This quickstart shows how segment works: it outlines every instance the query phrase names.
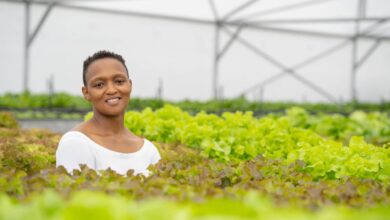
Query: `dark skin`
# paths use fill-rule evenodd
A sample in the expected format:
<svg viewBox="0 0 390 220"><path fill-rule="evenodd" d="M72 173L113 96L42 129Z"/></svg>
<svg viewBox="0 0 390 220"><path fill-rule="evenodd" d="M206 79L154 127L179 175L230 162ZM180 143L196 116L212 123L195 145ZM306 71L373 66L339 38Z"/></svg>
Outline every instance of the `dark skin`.
<svg viewBox="0 0 390 220"><path fill-rule="evenodd" d="M80 124L71 130L82 132L98 144L110 150L123 153L132 153L138 151L143 145L144 139L135 135L124 126L124 116L127 105L129 101L132 88L132 82L128 77L125 67L118 60L111 58L105 58L94 61L88 68L86 74L86 85L81 88L85 99L92 103L94 116L89 120Z"/></svg>

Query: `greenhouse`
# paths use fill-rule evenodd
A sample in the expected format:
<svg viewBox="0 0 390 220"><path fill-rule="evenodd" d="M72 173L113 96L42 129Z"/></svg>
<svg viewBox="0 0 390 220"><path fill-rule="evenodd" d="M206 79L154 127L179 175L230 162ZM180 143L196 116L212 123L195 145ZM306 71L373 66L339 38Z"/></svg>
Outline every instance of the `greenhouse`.
<svg viewBox="0 0 390 220"><path fill-rule="evenodd" d="M390 1L379 0L141 0L0 0L0 59L0 199L0 219L293 219L388 219L390 215L390 88Z"/></svg>

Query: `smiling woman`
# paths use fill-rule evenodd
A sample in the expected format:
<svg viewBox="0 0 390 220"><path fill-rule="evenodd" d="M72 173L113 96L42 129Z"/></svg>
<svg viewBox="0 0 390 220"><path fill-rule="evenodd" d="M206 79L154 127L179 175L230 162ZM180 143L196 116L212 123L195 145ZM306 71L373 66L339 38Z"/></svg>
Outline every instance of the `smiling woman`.
<svg viewBox="0 0 390 220"><path fill-rule="evenodd" d="M79 164L86 164L90 169L103 170L110 168L119 173L125 175L129 169L133 169L135 174L149 175L148 166L156 163L160 160L160 155L156 147L147 139L136 136L124 126L124 115L129 101L132 88L132 82L129 78L128 70L121 55L106 51L99 51L84 61L83 76L83 83L82 92L85 99L92 103L93 111L93 118L78 125L70 131L64 134L59 143L56 154L56 162L57 166L64 166L68 172L73 172L74 169L80 169Z"/></svg>

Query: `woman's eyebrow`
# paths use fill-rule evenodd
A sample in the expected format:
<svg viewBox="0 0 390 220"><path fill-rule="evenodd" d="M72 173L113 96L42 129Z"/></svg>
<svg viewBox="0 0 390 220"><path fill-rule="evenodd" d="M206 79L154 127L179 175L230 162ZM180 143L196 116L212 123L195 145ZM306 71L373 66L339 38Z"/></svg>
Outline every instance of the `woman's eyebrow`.
<svg viewBox="0 0 390 220"><path fill-rule="evenodd" d="M103 81L107 78L103 77L95 77L97 78L93 78L90 80L91 82L99 80L103 80Z"/></svg>
<svg viewBox="0 0 390 220"><path fill-rule="evenodd" d="M120 73L118 73L114 75L113 78L122 77L127 78L127 75L124 75Z"/></svg>
<svg viewBox="0 0 390 220"><path fill-rule="evenodd" d="M98 77L90 79L91 83L92 82L99 80L107 80L107 77L99 76ZM110 78L116 78L120 77L127 78L127 75L121 74L122 73L118 73L114 75Z"/></svg>

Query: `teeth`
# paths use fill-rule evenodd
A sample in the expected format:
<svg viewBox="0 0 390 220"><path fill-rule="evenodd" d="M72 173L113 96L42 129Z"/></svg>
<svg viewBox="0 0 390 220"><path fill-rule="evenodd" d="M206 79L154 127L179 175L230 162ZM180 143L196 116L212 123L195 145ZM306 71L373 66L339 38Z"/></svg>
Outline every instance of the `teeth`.
<svg viewBox="0 0 390 220"><path fill-rule="evenodd" d="M119 98L115 98L107 100L108 103L111 104L115 104L119 102Z"/></svg>

